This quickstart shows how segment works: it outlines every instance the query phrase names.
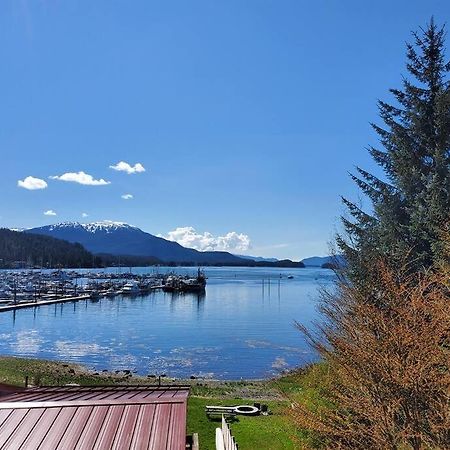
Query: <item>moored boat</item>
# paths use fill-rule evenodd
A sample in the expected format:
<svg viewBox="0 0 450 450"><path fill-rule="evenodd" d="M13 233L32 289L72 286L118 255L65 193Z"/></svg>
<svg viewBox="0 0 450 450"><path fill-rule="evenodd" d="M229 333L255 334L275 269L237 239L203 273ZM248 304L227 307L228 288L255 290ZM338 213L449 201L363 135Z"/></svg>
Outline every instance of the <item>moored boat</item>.
<svg viewBox="0 0 450 450"><path fill-rule="evenodd" d="M125 284L120 292L123 295L136 295L140 293L140 290L137 282L133 280L130 280Z"/></svg>
<svg viewBox="0 0 450 450"><path fill-rule="evenodd" d="M107 297L114 297L120 293L114 289L115 288L111 286L105 293L104 295Z"/></svg>
<svg viewBox="0 0 450 450"><path fill-rule="evenodd" d="M204 292L206 285L206 277L203 272L199 268L198 272L197 277L184 277L172 275L167 278L163 287L164 292Z"/></svg>

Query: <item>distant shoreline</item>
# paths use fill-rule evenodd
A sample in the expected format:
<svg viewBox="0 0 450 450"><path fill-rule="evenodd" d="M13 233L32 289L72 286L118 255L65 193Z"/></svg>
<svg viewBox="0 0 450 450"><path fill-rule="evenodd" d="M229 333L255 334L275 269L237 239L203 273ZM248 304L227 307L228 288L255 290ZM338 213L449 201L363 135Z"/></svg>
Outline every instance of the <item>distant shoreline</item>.
<svg viewBox="0 0 450 450"><path fill-rule="evenodd" d="M278 262L257 262L249 264L224 263L220 264L213 264L209 263L205 264L193 263L178 263L170 262L166 263L134 265L100 265L92 267L93 266L68 266L64 267L60 266L43 267L39 266L24 266L20 267L11 265L5 266L7 265L0 266L0 270L63 270L88 269L95 270L113 268L117 269L120 268L124 269L133 268L144 268L171 267L175 268L188 267L203 268L210 267L243 268L290 268L294 269L303 268L317 268L315 269L326 268L319 266L306 266L301 262L290 262L280 261Z"/></svg>

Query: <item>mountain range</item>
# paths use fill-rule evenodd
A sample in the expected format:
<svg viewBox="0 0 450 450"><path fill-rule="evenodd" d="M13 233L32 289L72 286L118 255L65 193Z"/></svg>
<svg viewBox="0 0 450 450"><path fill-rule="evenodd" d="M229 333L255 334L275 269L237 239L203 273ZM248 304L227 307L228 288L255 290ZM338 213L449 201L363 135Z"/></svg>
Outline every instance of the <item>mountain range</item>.
<svg viewBox="0 0 450 450"><path fill-rule="evenodd" d="M245 255L236 254L234 255L240 258L241 258L258 262L278 262L279 260L280 259L274 258L256 257L255 256Z"/></svg>
<svg viewBox="0 0 450 450"><path fill-rule="evenodd" d="M329 256L323 257L315 256L303 259L302 262L305 266L306 267L321 267L325 265L331 265L335 264L344 265L345 263L343 256L339 255L335 255L337 256Z"/></svg>
<svg viewBox="0 0 450 450"><path fill-rule="evenodd" d="M84 224L76 222L67 222L25 230L24 232L49 236L71 242L80 244L89 251L95 254L123 255L130 256L147 257L151 256L163 262L181 264L185 263L207 265L277 265L302 267L302 263L294 263L288 260L282 261L261 261L248 257L239 257L228 252L218 251L207 251L203 252L193 249L184 247L177 243L151 234L131 225L121 222L103 221Z"/></svg>

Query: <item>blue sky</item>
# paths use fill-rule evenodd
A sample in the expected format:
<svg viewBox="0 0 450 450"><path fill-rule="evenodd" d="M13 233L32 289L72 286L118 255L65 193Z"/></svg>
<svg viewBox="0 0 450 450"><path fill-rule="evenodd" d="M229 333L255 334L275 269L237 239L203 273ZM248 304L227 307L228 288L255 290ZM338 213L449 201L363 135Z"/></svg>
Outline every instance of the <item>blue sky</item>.
<svg viewBox="0 0 450 450"><path fill-rule="evenodd" d="M426 24L432 14L440 25L449 19L449 1L236 1L134 1L105 0L69 2L54 0L3 0L0 4L0 56L1 60L0 147L2 166L0 208L0 227L33 227L55 222L112 220L128 222L154 234L158 234L203 248L211 245L241 253L297 259L317 254L326 254L341 213L340 194L357 200L358 194L347 174L356 164L375 171L365 148L377 141L368 122L377 121L376 99L390 99L387 88L398 87L405 70L405 41L410 39L410 31ZM110 168L123 160L132 167L139 162L145 170L130 174ZM18 185L19 180L32 187L40 187L27 176L46 181L47 188L30 190ZM63 179L80 179L80 171L85 185Z"/></svg>

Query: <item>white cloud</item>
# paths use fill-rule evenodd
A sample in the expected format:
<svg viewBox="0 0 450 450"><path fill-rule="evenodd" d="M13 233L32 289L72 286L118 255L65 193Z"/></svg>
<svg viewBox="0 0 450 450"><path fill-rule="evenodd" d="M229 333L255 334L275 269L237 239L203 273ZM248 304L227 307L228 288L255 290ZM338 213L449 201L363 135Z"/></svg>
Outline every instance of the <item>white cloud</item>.
<svg viewBox="0 0 450 450"><path fill-rule="evenodd" d="M83 170L75 173L73 172L64 173L63 175L59 176L50 176L49 178L57 180L69 182L73 182L84 185L97 186L105 185L109 185L111 183L103 179L97 179L99 180L94 179L92 175L86 174Z"/></svg>
<svg viewBox="0 0 450 450"><path fill-rule="evenodd" d="M189 248L193 248L200 251L220 251L241 252L246 251L251 247L250 236L233 231L229 232L223 236L215 236L209 232L199 233L192 227L179 227L174 230L169 232L166 236L159 235L159 236L169 240L177 242L182 245Z"/></svg>
<svg viewBox="0 0 450 450"><path fill-rule="evenodd" d="M51 210L48 210L43 213L43 214L47 216L55 216L57 215L55 211Z"/></svg>
<svg viewBox="0 0 450 450"><path fill-rule="evenodd" d="M137 163L133 166L126 162L122 161L121 161L115 165L110 165L109 168L110 168L117 171L125 172L128 174L132 174L145 172L146 170L142 164L141 163Z"/></svg>
<svg viewBox="0 0 450 450"><path fill-rule="evenodd" d="M43 189L47 188L48 184L44 180L30 176L29 176L22 180L18 180L18 186L28 190L36 190Z"/></svg>
<svg viewBox="0 0 450 450"><path fill-rule="evenodd" d="M122 199L127 200L133 199L135 197L131 194L125 194L121 196Z"/></svg>
<svg viewBox="0 0 450 450"><path fill-rule="evenodd" d="M84 212L80 215L84 218L88 217L88 214Z"/></svg>

